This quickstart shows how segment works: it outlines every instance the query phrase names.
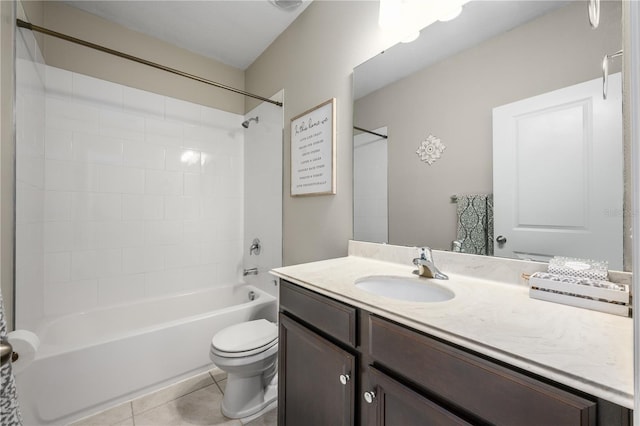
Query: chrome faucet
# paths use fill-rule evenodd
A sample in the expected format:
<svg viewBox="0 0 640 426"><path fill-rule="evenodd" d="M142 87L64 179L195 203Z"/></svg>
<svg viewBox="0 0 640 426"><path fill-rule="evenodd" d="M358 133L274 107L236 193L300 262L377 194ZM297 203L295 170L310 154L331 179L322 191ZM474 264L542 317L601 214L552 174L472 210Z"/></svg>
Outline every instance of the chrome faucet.
<svg viewBox="0 0 640 426"><path fill-rule="evenodd" d="M258 275L258 268L256 267L252 268L244 269L243 272L243 276L252 275Z"/></svg>
<svg viewBox="0 0 640 426"><path fill-rule="evenodd" d="M435 265L433 261L432 255L432 251L429 247L425 247L420 249L420 258L413 258L413 264L418 266L418 275L423 277L439 279L448 280L448 276L440 271Z"/></svg>

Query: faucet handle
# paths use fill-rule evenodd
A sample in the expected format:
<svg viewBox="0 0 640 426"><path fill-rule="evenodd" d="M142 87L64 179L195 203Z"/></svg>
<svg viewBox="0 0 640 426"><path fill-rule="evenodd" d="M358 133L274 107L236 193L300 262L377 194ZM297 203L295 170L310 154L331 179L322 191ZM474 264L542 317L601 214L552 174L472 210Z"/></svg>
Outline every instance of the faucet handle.
<svg viewBox="0 0 640 426"><path fill-rule="evenodd" d="M414 265L418 265L423 261L430 261L432 260L432 256L431 249L428 247L422 247L420 248L419 249L419 257L413 259L413 263Z"/></svg>
<svg viewBox="0 0 640 426"><path fill-rule="evenodd" d="M418 265L422 263L422 261L425 261L432 262L432 255L431 248L427 247L423 247L419 248L419 257L413 259L413 263L414 265Z"/></svg>
<svg viewBox="0 0 640 426"><path fill-rule="evenodd" d="M420 249L421 259L425 260L432 261L432 249L429 247L423 247L421 248Z"/></svg>
<svg viewBox="0 0 640 426"><path fill-rule="evenodd" d="M260 238L254 238L250 247L249 252L250 255L257 254L255 255L260 255L261 249L261 243L259 239Z"/></svg>

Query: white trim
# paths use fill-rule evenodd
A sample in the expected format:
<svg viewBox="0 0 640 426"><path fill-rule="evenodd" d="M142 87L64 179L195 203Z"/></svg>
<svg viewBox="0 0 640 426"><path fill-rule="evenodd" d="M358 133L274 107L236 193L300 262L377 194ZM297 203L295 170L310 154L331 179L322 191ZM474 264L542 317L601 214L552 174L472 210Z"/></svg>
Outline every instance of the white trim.
<svg viewBox="0 0 640 426"><path fill-rule="evenodd" d="M633 198L632 245L633 255L633 281L634 339L634 411L633 422L634 426L640 426L640 296L640 239L640 217L638 213L640 208L640 2L631 1L629 6L630 18L630 43L625 48L630 60L629 86L630 90L630 120L631 142Z"/></svg>

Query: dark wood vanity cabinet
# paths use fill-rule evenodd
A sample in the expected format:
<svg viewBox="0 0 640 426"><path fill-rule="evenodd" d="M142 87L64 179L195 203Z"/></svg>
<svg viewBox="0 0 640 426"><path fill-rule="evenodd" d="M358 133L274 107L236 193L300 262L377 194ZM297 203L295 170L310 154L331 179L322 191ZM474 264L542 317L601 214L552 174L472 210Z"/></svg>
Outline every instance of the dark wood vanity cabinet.
<svg viewBox="0 0 640 426"><path fill-rule="evenodd" d="M631 426L631 411L605 401L556 386L479 355L388 320L285 281L281 279L280 294L280 326L278 418L279 425L346 425L389 426L482 424L491 425L530 425Z"/></svg>
<svg viewBox="0 0 640 426"><path fill-rule="evenodd" d="M356 385L358 353L355 349L356 327L356 309L282 281L280 293L279 336L278 425L330 426L355 425L356 411Z"/></svg>
<svg viewBox="0 0 640 426"><path fill-rule="evenodd" d="M282 398L279 402L279 424L319 426L330 425L353 425L355 401L355 390L349 382L356 366L354 355L342 349L285 316L280 315L280 364L286 366L280 370L279 383Z"/></svg>

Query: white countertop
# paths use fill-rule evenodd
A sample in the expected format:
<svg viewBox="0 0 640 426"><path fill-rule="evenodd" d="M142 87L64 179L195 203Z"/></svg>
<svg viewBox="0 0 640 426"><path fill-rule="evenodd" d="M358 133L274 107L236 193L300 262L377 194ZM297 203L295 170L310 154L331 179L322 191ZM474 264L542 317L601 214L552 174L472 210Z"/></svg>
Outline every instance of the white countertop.
<svg viewBox="0 0 640 426"><path fill-rule="evenodd" d="M272 274L307 288L414 328L563 384L633 410L633 319L529 298L528 287L450 273L445 268L450 280L434 280L439 284L453 291L456 297L448 301L432 303L405 302L375 295L355 287L355 280L374 275L389 275L415 278L413 266L353 256L273 269Z"/></svg>

